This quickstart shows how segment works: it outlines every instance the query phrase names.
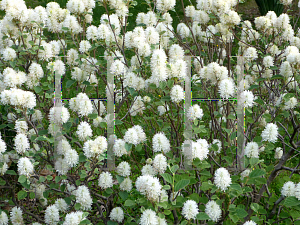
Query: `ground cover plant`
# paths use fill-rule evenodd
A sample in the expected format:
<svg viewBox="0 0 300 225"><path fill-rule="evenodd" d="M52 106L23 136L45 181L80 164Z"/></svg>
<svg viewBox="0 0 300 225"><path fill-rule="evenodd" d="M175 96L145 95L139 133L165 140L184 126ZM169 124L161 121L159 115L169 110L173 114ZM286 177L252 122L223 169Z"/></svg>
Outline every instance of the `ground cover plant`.
<svg viewBox="0 0 300 225"><path fill-rule="evenodd" d="M289 15L292 0L282 0L283 12L278 16L273 10L251 21L243 20L237 11L238 0L217 0L178 1L172 0L141 1L105 0L71 0L64 2L48 2L30 9L23 0L1 0L0 7L4 16L0 23L0 220L0 225L13 224L62 224L66 225L85 224L135 224L146 225L185 224L300 224L300 142L299 77L300 61L300 35L298 25L299 15ZM137 12L135 8L142 8L143 12Z"/></svg>

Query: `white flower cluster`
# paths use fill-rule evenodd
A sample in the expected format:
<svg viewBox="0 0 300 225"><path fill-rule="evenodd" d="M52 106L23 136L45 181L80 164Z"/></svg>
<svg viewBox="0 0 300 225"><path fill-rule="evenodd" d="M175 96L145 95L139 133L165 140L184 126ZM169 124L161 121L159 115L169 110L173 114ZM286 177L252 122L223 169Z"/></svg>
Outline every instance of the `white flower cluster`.
<svg viewBox="0 0 300 225"><path fill-rule="evenodd" d="M78 137L80 141L85 141L87 138L92 136L93 134L92 135L92 130L90 124L87 122L83 121L78 125L77 129L76 134Z"/></svg>
<svg viewBox="0 0 300 225"><path fill-rule="evenodd" d="M143 100L141 96L136 96L133 101L134 101L134 102L131 108L130 109L130 113L132 116L136 116L138 112L139 113L142 114L144 110L145 109Z"/></svg>
<svg viewBox="0 0 300 225"><path fill-rule="evenodd" d="M53 107L50 109L49 116L50 123L54 124L55 123L61 123L59 122L65 123L69 120L70 116L68 109L63 106L61 107Z"/></svg>
<svg viewBox="0 0 300 225"><path fill-rule="evenodd" d="M119 223L121 223L124 219L124 213L121 207L116 207L112 209L109 216L111 220L116 221Z"/></svg>
<svg viewBox="0 0 300 225"><path fill-rule="evenodd" d="M259 158L259 147L257 143L255 142L248 142L245 148L245 155L247 155L247 157L252 158Z"/></svg>
<svg viewBox="0 0 300 225"><path fill-rule="evenodd" d="M158 152L162 151L164 153L168 153L170 150L170 143L168 139L165 135L164 133L160 132L158 133L157 133L153 136L152 143L153 152Z"/></svg>
<svg viewBox="0 0 300 225"><path fill-rule="evenodd" d="M174 103L178 103L182 101L182 99L183 101L185 97L183 88L179 85L174 85L171 90L170 95L171 99Z"/></svg>
<svg viewBox="0 0 300 225"><path fill-rule="evenodd" d="M142 194L146 196L148 200L157 202L159 199L160 194L161 196L161 191L162 187L160 183L158 178L148 175L143 175L139 177L138 177L135 184L138 191Z"/></svg>
<svg viewBox="0 0 300 225"><path fill-rule="evenodd" d="M120 190L130 192L132 189L132 182L130 178L129 177L125 178L121 183L120 186Z"/></svg>
<svg viewBox="0 0 300 225"><path fill-rule="evenodd" d="M268 123L266 127L262 132L261 137L262 135L262 141L268 141L274 143L277 141L278 133L278 128L276 124L272 123Z"/></svg>
<svg viewBox="0 0 300 225"><path fill-rule="evenodd" d="M112 175L108 172L102 172L99 177L98 181L98 185L103 189L109 188L113 186L113 180Z"/></svg>
<svg viewBox="0 0 300 225"><path fill-rule="evenodd" d="M195 104L189 108L188 113L188 118L191 120L199 119L201 120L204 114L203 115L203 111L198 104Z"/></svg>
<svg viewBox="0 0 300 225"><path fill-rule="evenodd" d="M140 223L138 224L143 225L156 225L160 224L158 222L158 218L159 218L154 211L150 209L146 209L145 212L144 210L141 216Z"/></svg>
<svg viewBox="0 0 300 225"><path fill-rule="evenodd" d="M92 113L93 109L93 106L90 100L86 94L84 93L79 93L75 98L71 98L69 102L70 106L70 109L76 112L81 116L86 116Z"/></svg>
<svg viewBox="0 0 300 225"><path fill-rule="evenodd" d="M64 221L63 225L79 225L81 221L85 220L86 218L87 217L83 217L83 212L81 211L75 211L77 212L72 212L67 214L65 218L65 223Z"/></svg>
<svg viewBox="0 0 300 225"><path fill-rule="evenodd" d="M79 186L75 192L76 199L76 203L80 203L83 210L89 210L91 209L92 201L88 187L82 185L80 186Z"/></svg>
<svg viewBox="0 0 300 225"><path fill-rule="evenodd" d="M15 88L19 87L27 81L27 77L25 73L21 71L16 71L13 69L9 67L8 67L4 69L3 74L3 81L4 87L9 88Z"/></svg>
<svg viewBox="0 0 300 225"><path fill-rule="evenodd" d="M158 171L159 175L160 174L166 173L165 172L167 168L167 159L163 154L159 154L157 155L156 155L153 161L153 166L156 171Z"/></svg>
<svg viewBox="0 0 300 225"><path fill-rule="evenodd" d="M0 213L0 225L7 225L8 223L8 218L7 214L3 211Z"/></svg>
<svg viewBox="0 0 300 225"><path fill-rule="evenodd" d="M274 158L277 159L281 159L282 155L283 155L283 151L281 147L277 147L275 150L275 154Z"/></svg>
<svg viewBox="0 0 300 225"><path fill-rule="evenodd" d="M281 191L282 196L287 197L291 196L295 196L296 187L295 183L291 182L293 181L289 181L285 183L282 188Z"/></svg>
<svg viewBox="0 0 300 225"><path fill-rule="evenodd" d="M146 139L146 135L143 130L143 129L140 125L136 125L131 128L130 128L125 132L124 139L126 143L137 145L144 142Z"/></svg>
<svg viewBox="0 0 300 225"><path fill-rule="evenodd" d="M26 157L23 157L19 159L18 164L18 171L19 175L23 175L28 176L32 173L33 173L34 169L34 167L30 160Z"/></svg>
<svg viewBox="0 0 300 225"><path fill-rule="evenodd" d="M125 147L125 141L122 139L118 139L116 140L115 140L113 148L114 154L119 157L121 157L123 155L129 154L128 153ZM133 135L131 132L129 135Z"/></svg>
<svg viewBox="0 0 300 225"><path fill-rule="evenodd" d="M16 107L27 108L31 109L35 107L36 105L36 98L34 94L32 92L28 91L24 91L20 89L14 88L9 89L11 90L5 90L0 93L1 103L5 105L9 104Z"/></svg>
<svg viewBox="0 0 300 225"><path fill-rule="evenodd" d="M209 150L209 146L208 142L204 139L199 139L195 142L196 141L188 141L186 140L182 145L182 151L185 157L186 157L191 160L196 159L194 158L199 158L201 161L208 158Z"/></svg>
<svg viewBox="0 0 300 225"><path fill-rule="evenodd" d="M198 206L196 202L193 200L187 200L184 204L182 210L182 215L188 220L197 218L196 217L196 216L199 212Z"/></svg>
<svg viewBox="0 0 300 225"><path fill-rule="evenodd" d="M51 225L57 224L59 221L59 211L55 204L54 205L48 206L46 210L45 211L45 223Z"/></svg>
<svg viewBox="0 0 300 225"><path fill-rule="evenodd" d="M231 184L231 178L229 173L227 169L225 168L220 168L215 171L214 180L214 184L223 191L225 192L227 189Z"/></svg>
<svg viewBox="0 0 300 225"><path fill-rule="evenodd" d="M222 212L222 211L220 207L215 201L212 200L208 202L207 203L205 206L205 212L210 218L210 220L214 221L212 222L216 222L221 218Z"/></svg>
<svg viewBox="0 0 300 225"><path fill-rule="evenodd" d="M90 140L89 140L85 142L83 148L84 154L87 158L91 158L99 156L101 154L107 150L107 139L103 136L98 136L94 141Z"/></svg>
<svg viewBox="0 0 300 225"><path fill-rule="evenodd" d="M131 168L128 162L124 161L120 163L117 168L117 173L121 176L126 177L130 176L131 170Z"/></svg>
<svg viewBox="0 0 300 225"><path fill-rule="evenodd" d="M24 224L22 213L22 211L20 207L14 206L16 207L13 207L10 213L10 219L13 225L14 224L20 225Z"/></svg>

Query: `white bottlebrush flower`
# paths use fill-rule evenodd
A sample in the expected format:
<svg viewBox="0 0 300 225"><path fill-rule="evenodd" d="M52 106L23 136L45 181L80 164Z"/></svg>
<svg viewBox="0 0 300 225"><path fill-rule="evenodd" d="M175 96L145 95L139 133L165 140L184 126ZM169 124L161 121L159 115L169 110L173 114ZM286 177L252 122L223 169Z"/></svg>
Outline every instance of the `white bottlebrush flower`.
<svg viewBox="0 0 300 225"><path fill-rule="evenodd" d="M72 149L68 149L65 153L64 157L65 157L64 159L66 163L67 163L69 167L73 167L77 165L79 161L79 156L76 150Z"/></svg>
<svg viewBox="0 0 300 225"><path fill-rule="evenodd" d="M5 161L2 167L0 167L0 175L4 175L8 169L8 165ZM1 215L0 217L1 219Z"/></svg>
<svg viewBox="0 0 300 225"><path fill-rule="evenodd" d="M121 155L126 155L127 153L127 151L125 147L125 141L122 139L118 139L116 140L115 140L113 148L114 154L119 157L123 156Z"/></svg>
<svg viewBox="0 0 300 225"><path fill-rule="evenodd" d="M249 49L248 47L244 53L244 57L245 55L246 59L252 61L250 60L255 60L258 56L256 49L253 47L249 47Z"/></svg>
<svg viewBox="0 0 300 225"><path fill-rule="evenodd" d="M82 185L80 186L79 186L75 192L76 199L76 203L80 203L83 210L90 210L91 208L92 203L92 199L90 195L89 189L86 186Z"/></svg>
<svg viewBox="0 0 300 225"><path fill-rule="evenodd" d="M128 177L124 179L120 185L120 190L130 192L132 189L132 182L130 178Z"/></svg>
<svg viewBox="0 0 300 225"><path fill-rule="evenodd" d="M66 160L60 157L56 159L54 165L55 169L59 175L65 175L68 171L70 168L69 164L65 161Z"/></svg>
<svg viewBox="0 0 300 225"><path fill-rule="evenodd" d="M198 139L197 142L192 142L192 150L193 158L199 158L201 161L208 158L209 148L208 142L204 139Z"/></svg>
<svg viewBox="0 0 300 225"><path fill-rule="evenodd" d="M12 223L12 224L17 225L22 225L24 224L23 220L22 211L20 207L14 206L16 207L13 207L10 213L10 219Z"/></svg>
<svg viewBox="0 0 300 225"><path fill-rule="evenodd" d="M262 141L267 141L275 143L277 140L278 132L278 128L276 124L272 123L268 123L266 127L262 132L261 137L262 135Z"/></svg>
<svg viewBox="0 0 300 225"><path fill-rule="evenodd" d="M88 52L91 47L91 46L90 42L86 40L82 40L80 43L79 50L81 53L85 53Z"/></svg>
<svg viewBox="0 0 300 225"><path fill-rule="evenodd" d="M62 123L66 123L69 120L70 116L68 109L63 106L61 107L53 107L50 109L49 116L50 123L57 123L61 121Z"/></svg>
<svg viewBox="0 0 300 225"><path fill-rule="evenodd" d="M299 201L300 199L300 181L299 183L295 185L295 196Z"/></svg>
<svg viewBox="0 0 300 225"><path fill-rule="evenodd" d="M58 210L62 212L66 212L68 210L68 206L65 200L61 198L60 198L56 200L55 203L56 206Z"/></svg>
<svg viewBox="0 0 300 225"><path fill-rule="evenodd" d="M70 106L70 109L76 112L81 116L87 116L93 112L93 107L92 103L88 97L85 93L79 93L75 98L71 98L69 102Z"/></svg>
<svg viewBox="0 0 300 225"><path fill-rule="evenodd" d="M255 142L248 142L245 148L245 155L247 155L247 157L252 158L259 158L259 151L258 144Z"/></svg>
<svg viewBox="0 0 300 225"><path fill-rule="evenodd" d="M59 211L57 207L55 206L57 205L51 205L50 207L49 205L45 211L45 223L51 225L56 225L59 221Z"/></svg>
<svg viewBox="0 0 300 225"><path fill-rule="evenodd" d="M158 217L157 217L155 212L150 209L146 209L142 214L141 216L140 223L138 224L143 225L158 225Z"/></svg>
<svg viewBox="0 0 300 225"><path fill-rule="evenodd" d="M162 154L157 154L159 155L156 155L153 161L153 165L154 169L156 169L157 170L159 174L161 174L165 173L165 172L167 168L167 161L166 157Z"/></svg>
<svg viewBox="0 0 300 225"><path fill-rule="evenodd" d="M182 214L185 218L185 219L189 220L191 219L195 219L197 214L199 213L199 211L197 203L193 200L187 200L184 204L182 210Z"/></svg>
<svg viewBox="0 0 300 225"><path fill-rule="evenodd" d="M158 152L163 151L161 152L166 153L170 151L170 143L168 139L165 135L164 133L160 132L153 136L152 143L152 147L154 152Z"/></svg>
<svg viewBox="0 0 300 225"><path fill-rule="evenodd" d="M267 56L263 58L263 65L267 68L272 67L270 66L274 66L274 60L272 56Z"/></svg>
<svg viewBox="0 0 300 225"><path fill-rule="evenodd" d="M275 150L275 154L274 158L277 159L281 159L282 155L283 155L283 151L281 147L277 147Z"/></svg>
<svg viewBox="0 0 300 225"><path fill-rule="evenodd" d="M297 104L297 99L294 97L291 98L287 101L285 103L284 110L289 110L295 108Z"/></svg>
<svg viewBox="0 0 300 225"><path fill-rule="evenodd" d="M126 177L130 176L131 170L131 168L128 162L123 161L123 162L120 163L117 168L117 173L121 176Z"/></svg>
<svg viewBox="0 0 300 225"><path fill-rule="evenodd" d="M1 138L0 136L0 154L4 153L5 152L7 148L6 144Z"/></svg>
<svg viewBox="0 0 300 225"><path fill-rule="evenodd" d="M185 97L183 88L179 85L174 85L171 90L170 95L172 101L176 103L178 103L184 99Z"/></svg>
<svg viewBox="0 0 300 225"><path fill-rule="evenodd" d="M188 113L188 118L191 120L199 119L201 120L204 114L203 115L203 111L198 104L195 104L189 108Z"/></svg>
<svg viewBox="0 0 300 225"><path fill-rule="evenodd" d="M72 212L67 214L65 218L65 223L64 221L63 225L79 225L81 221L85 220L86 218L87 217L83 217L83 212L81 211L75 211L77 212Z"/></svg>
<svg viewBox="0 0 300 225"><path fill-rule="evenodd" d="M111 220L116 221L119 223L121 223L124 219L124 213L121 207L116 207L112 209L110 213L110 216L109 216Z"/></svg>
<svg viewBox="0 0 300 225"><path fill-rule="evenodd" d="M8 225L8 216L7 215L3 210L0 215L0 225Z"/></svg>
<svg viewBox="0 0 300 225"><path fill-rule="evenodd" d="M112 175L108 172L102 172L99 177L98 181L98 185L103 189L109 188L113 186L113 180Z"/></svg>
<svg viewBox="0 0 300 225"><path fill-rule="evenodd" d="M225 168L220 168L215 171L214 182L214 184L223 191L225 192L230 185L231 183L231 178L229 173L227 169Z"/></svg>
<svg viewBox="0 0 300 225"><path fill-rule="evenodd" d="M235 90L236 89L235 86L234 82L232 78L228 78L221 80L221 81L219 85L219 89L220 97L223 98L227 99L234 96Z"/></svg>
<svg viewBox="0 0 300 225"><path fill-rule="evenodd" d="M20 154L24 154L30 147L29 141L26 135L22 133L18 133L20 134L17 134L15 138L15 143L14 141L16 151Z"/></svg>
<svg viewBox="0 0 300 225"><path fill-rule="evenodd" d="M86 157L89 158L97 157L98 156L107 150L107 139L103 136L98 136L94 141L90 140L86 141L84 144L83 150Z"/></svg>
<svg viewBox="0 0 300 225"><path fill-rule="evenodd" d="M296 191L295 187L296 188L295 184L291 181L289 181L285 183L282 188L281 192L282 196L287 197L291 196L295 196L295 189Z"/></svg>
<svg viewBox="0 0 300 225"><path fill-rule="evenodd" d="M158 111L160 116L162 116L165 112L169 111L169 107L167 104L164 106L159 106L157 107L157 111Z"/></svg>
<svg viewBox="0 0 300 225"><path fill-rule="evenodd" d="M92 130L88 122L82 121L78 126L76 133L80 141L83 141L87 139L87 138L92 136L93 134L92 135Z"/></svg>
<svg viewBox="0 0 300 225"><path fill-rule="evenodd" d="M239 99L241 104L242 104L243 107L252 107L254 103L254 96L252 92L248 90L246 90L242 92Z"/></svg>
<svg viewBox="0 0 300 225"><path fill-rule="evenodd" d="M160 81L165 81L167 78L168 77L167 70L166 61L167 63L167 57L164 50L162 49L156 49L155 51L154 49L151 59L151 67L152 75L153 79L159 82Z"/></svg>
<svg viewBox="0 0 300 225"><path fill-rule="evenodd" d="M291 5L293 1L291 0L280 0L280 4L281 3L286 6L290 5L290 3Z"/></svg>
<svg viewBox="0 0 300 225"><path fill-rule="evenodd" d="M31 117L32 122L41 121L43 118L42 112L39 110L35 110Z"/></svg>
<svg viewBox="0 0 300 225"><path fill-rule="evenodd" d="M155 176L157 174L157 170L155 170L153 166L149 164L147 164L143 166L141 171L142 175L148 175Z"/></svg>
<svg viewBox="0 0 300 225"><path fill-rule="evenodd" d="M210 201L205 205L206 209L205 207L205 213L211 218L209 219L213 221L213 222L217 222L221 217L222 213L222 211L220 207L215 201L212 200Z"/></svg>
<svg viewBox="0 0 300 225"><path fill-rule="evenodd" d="M27 108L31 109L35 107L36 105L36 97L32 92L28 91L24 91L20 89L14 88L10 88L12 89L2 91L0 94L1 103L5 105L8 104L9 104L16 107Z"/></svg>
<svg viewBox="0 0 300 225"><path fill-rule="evenodd" d="M176 3L176 0L158 0L157 3L156 7L158 8L156 9L160 11L163 12L173 9Z"/></svg>
<svg viewBox="0 0 300 225"><path fill-rule="evenodd" d="M30 160L26 157L23 157L18 160L18 171L19 175L22 175L29 176L29 174L33 173L34 169L34 167Z"/></svg>
<svg viewBox="0 0 300 225"><path fill-rule="evenodd" d="M61 139L63 140L59 141L57 148L57 153L60 155L64 155L67 151L71 149L71 145L69 143L66 139Z"/></svg>
<svg viewBox="0 0 300 225"><path fill-rule="evenodd" d="M138 136L138 142L141 143L145 142L146 140L146 136L145 132L144 132L142 127L140 125L136 125L132 128L137 132Z"/></svg>
<svg viewBox="0 0 300 225"><path fill-rule="evenodd" d="M242 225L257 225L254 221L250 220L251 221L247 221Z"/></svg>
<svg viewBox="0 0 300 225"><path fill-rule="evenodd" d="M9 47L6 47L3 51L2 53L3 57L2 57L5 61L9 61L15 59L17 57L16 52L15 50Z"/></svg>
<svg viewBox="0 0 300 225"><path fill-rule="evenodd" d="M157 202L161 193L161 189L162 187L160 183L158 178L148 175L143 175L139 177L138 177L135 184L138 191L142 194L147 196L148 200Z"/></svg>

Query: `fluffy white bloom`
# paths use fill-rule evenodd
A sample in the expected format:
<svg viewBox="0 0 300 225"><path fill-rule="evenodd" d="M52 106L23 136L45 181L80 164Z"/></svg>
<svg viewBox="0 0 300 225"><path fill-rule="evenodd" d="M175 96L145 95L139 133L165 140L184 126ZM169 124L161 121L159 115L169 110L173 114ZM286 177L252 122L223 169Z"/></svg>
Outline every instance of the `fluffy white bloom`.
<svg viewBox="0 0 300 225"><path fill-rule="evenodd" d="M277 147L275 150L275 154L274 158L277 159L281 159L282 155L283 155L283 151L281 147Z"/></svg>
<svg viewBox="0 0 300 225"><path fill-rule="evenodd" d="M14 206L16 207L13 207L10 213L10 219L12 223L12 224L16 225L20 225L24 224L22 215L22 211L20 207Z"/></svg>
<svg viewBox="0 0 300 225"><path fill-rule="evenodd" d="M162 116L165 112L169 110L169 106L167 105L163 106L158 106L157 109L159 113L160 116Z"/></svg>
<svg viewBox="0 0 300 225"><path fill-rule="evenodd" d="M254 103L254 96L252 92L248 90L246 90L242 92L239 99L240 103L244 106L242 107L252 107Z"/></svg>
<svg viewBox="0 0 300 225"><path fill-rule="evenodd" d="M87 40L96 40L98 37L98 28L96 26L92 25L88 27L86 33Z"/></svg>
<svg viewBox="0 0 300 225"><path fill-rule="evenodd" d="M82 121L78 126L76 133L77 137L78 135L79 140L84 141L87 137L91 137L92 135L92 130L88 122Z"/></svg>
<svg viewBox="0 0 300 225"><path fill-rule="evenodd" d="M172 88L170 93L171 99L173 102L178 103L183 100L185 96L184 97L184 92L183 88L179 85L174 85Z"/></svg>
<svg viewBox="0 0 300 225"><path fill-rule="evenodd" d="M230 185L231 183L231 178L229 173L227 169L225 168L220 168L215 171L214 180L214 184L223 191L225 192Z"/></svg>
<svg viewBox="0 0 300 225"><path fill-rule="evenodd" d="M292 181L289 181L285 183L282 188L281 193L284 197L295 196L295 190L296 186L295 185Z"/></svg>
<svg viewBox="0 0 300 225"><path fill-rule="evenodd" d="M154 80L161 81L165 81L167 78L168 77L166 64L167 60L167 57L164 50L162 49L156 49L155 51L154 49L151 59L151 66L152 76Z"/></svg>
<svg viewBox="0 0 300 225"><path fill-rule="evenodd" d="M110 69L111 73L115 75L117 75L123 77L126 72L126 68L123 62L121 61L123 60L116 60L111 64Z"/></svg>
<svg viewBox="0 0 300 225"><path fill-rule="evenodd" d="M66 215L65 219L65 223L64 221L63 225L79 225L81 221L85 220L86 218L85 216L83 219L83 212L81 211L75 211L77 212L72 212Z"/></svg>
<svg viewBox="0 0 300 225"><path fill-rule="evenodd" d="M4 175L8 169L8 165L5 161L3 165L0 169L0 175ZM0 218L1 220L1 216L0 214Z"/></svg>
<svg viewBox="0 0 300 225"><path fill-rule="evenodd" d="M290 98L287 102L286 100L284 108L286 110L289 110L295 108L297 104L297 99L294 97Z"/></svg>
<svg viewBox="0 0 300 225"><path fill-rule="evenodd" d="M155 44L159 43L159 34L154 27L147 27L145 30L145 34L146 42L151 45L151 44Z"/></svg>
<svg viewBox="0 0 300 225"><path fill-rule="evenodd" d="M26 157L23 157L18 160L18 171L19 175L22 175L29 176L29 174L33 173L34 169L34 167L30 160Z"/></svg>
<svg viewBox="0 0 300 225"><path fill-rule="evenodd" d="M113 182L112 175L108 172L102 172L99 177L98 181L98 185L103 189L109 188L113 186Z"/></svg>
<svg viewBox="0 0 300 225"><path fill-rule="evenodd" d="M90 42L86 40L82 40L80 43L79 50L81 53L85 53L88 52L91 47L91 46Z"/></svg>
<svg viewBox="0 0 300 225"><path fill-rule="evenodd" d="M66 151L64 156L65 158L65 160L69 167L73 167L77 165L79 161L79 156L76 150L72 149L70 149Z"/></svg>
<svg viewBox="0 0 300 225"><path fill-rule="evenodd" d="M17 55L16 56L16 51L13 49L9 47L8 47L4 49L2 53L3 57L2 57L5 61L9 61L15 59Z"/></svg>
<svg viewBox="0 0 300 225"><path fill-rule="evenodd" d="M179 23L177 27L177 32L180 36L182 38L186 38L190 36L190 30L186 25L185 23Z"/></svg>
<svg viewBox="0 0 300 225"><path fill-rule="evenodd" d="M20 154L24 154L30 147L29 141L26 135L22 133L18 133L20 134L17 134L15 138L14 145L16 149L16 151Z"/></svg>
<svg viewBox="0 0 300 225"><path fill-rule="evenodd" d="M209 219L213 221L213 222L217 222L221 217L222 213L222 211L220 207L215 201L212 200L210 201L205 205L206 209L205 207L205 213L211 218Z"/></svg>
<svg viewBox="0 0 300 225"><path fill-rule="evenodd" d="M110 213L110 216L109 216L111 220L116 221L119 223L121 223L124 219L124 213L121 207L116 207L112 209Z"/></svg>
<svg viewBox="0 0 300 225"><path fill-rule="evenodd" d="M86 141L84 144L83 150L85 155L87 158L96 157L101 154L107 150L107 139L103 136L98 136L94 141L90 140Z"/></svg>
<svg viewBox="0 0 300 225"><path fill-rule="evenodd" d="M261 137L262 135L262 141L266 141L273 142L273 143L277 141L278 132L278 128L276 124L272 123L268 123L266 127L262 132Z"/></svg>
<svg viewBox="0 0 300 225"><path fill-rule="evenodd" d="M138 177L135 184L138 191L142 194L147 196L148 200L157 202L161 193L162 186L161 185L158 178L150 176L151 175L145 175Z"/></svg>
<svg viewBox="0 0 300 225"><path fill-rule="evenodd" d="M157 217L155 212L150 209L146 209L142 214L141 216L140 223L138 224L143 225L158 225L158 217Z"/></svg>
<svg viewBox="0 0 300 225"><path fill-rule="evenodd" d="M18 134L19 133L23 133L23 134L27 132L28 128L27 122L26 121L22 121L18 120L15 122L15 128Z"/></svg>
<svg viewBox="0 0 300 225"><path fill-rule="evenodd" d="M155 176L157 174L157 170L155 170L153 166L149 164L147 164L143 166L141 171L142 175L148 175Z"/></svg>
<svg viewBox="0 0 300 225"><path fill-rule="evenodd" d="M248 142L245 148L245 155L247 155L247 157L252 158L259 158L259 153L258 144L255 142Z"/></svg>
<svg viewBox="0 0 300 225"><path fill-rule="evenodd" d="M55 201L55 205L59 211L64 212L66 212L68 210L68 206L65 200L61 198L60 198Z"/></svg>
<svg viewBox="0 0 300 225"><path fill-rule="evenodd" d="M50 123L59 123L61 121L62 123L66 123L69 120L70 116L68 109L63 106L61 107L53 107L50 109L49 116Z"/></svg>
<svg viewBox="0 0 300 225"><path fill-rule="evenodd" d="M55 72L55 74L62 75L66 74L65 73L65 66L63 62L63 61L57 59L53 62L49 62L47 66L47 67L51 72Z"/></svg>
<svg viewBox="0 0 300 225"><path fill-rule="evenodd" d="M159 155L156 155L153 161L153 167L161 174L162 174L166 171L167 167L167 161L166 157L162 154L157 154Z"/></svg>
<svg viewBox="0 0 300 225"><path fill-rule="evenodd" d="M170 143L168 139L165 135L164 133L160 132L153 136L152 143L153 151L156 152L162 151L162 152L166 153L170 151Z"/></svg>
<svg viewBox="0 0 300 225"><path fill-rule="evenodd" d="M145 134L141 128L140 130L141 126L139 129L137 125L133 127L128 129L125 133L124 138L125 142L130 143L136 145L142 142L145 138L146 137ZM140 131L142 132L137 132ZM138 128L138 130L136 129Z"/></svg>
<svg viewBox="0 0 300 225"><path fill-rule="evenodd" d="M125 154L126 156L127 152L127 151L125 147L125 141L122 139L118 139L116 140L115 140L113 148L114 154L119 157L120 157Z"/></svg>
<svg viewBox="0 0 300 225"><path fill-rule="evenodd" d="M76 199L76 203L80 203L83 210L87 210L91 209L92 202L92 198L91 198L89 190L86 186L82 185L80 186L79 186L75 192Z"/></svg>
<svg viewBox="0 0 300 225"><path fill-rule="evenodd" d="M268 67L273 66L274 66L274 60L272 56L267 56L263 58L263 62L264 66L268 68Z"/></svg>
<svg viewBox="0 0 300 225"><path fill-rule="evenodd" d="M7 67L3 72L3 82L5 87L17 88L15 87L20 86L27 81L27 77L25 73L21 71L16 71L11 68Z"/></svg>
<svg viewBox="0 0 300 225"><path fill-rule="evenodd" d="M50 207L49 205L45 211L45 223L51 225L56 225L59 221L59 211L57 207L55 206L57 205L51 205Z"/></svg>
<svg viewBox="0 0 300 225"><path fill-rule="evenodd" d="M176 0L158 0L157 3L156 7L158 8L156 9L163 12L173 9L176 3Z"/></svg>
<svg viewBox="0 0 300 225"><path fill-rule="evenodd" d="M74 111L79 113L80 116L86 116L92 113L93 111L93 106L90 100L86 94L84 93L79 93L75 98L71 98L69 102L70 106L70 109Z"/></svg>
<svg viewBox="0 0 300 225"><path fill-rule="evenodd" d="M246 177L248 177L251 171L250 169L248 169L244 170L241 174L241 178L242 180Z"/></svg>
<svg viewBox="0 0 300 225"><path fill-rule="evenodd" d="M169 58L170 60L183 59L184 57L184 52L183 48L179 45L178 44L174 44L170 47L169 52Z"/></svg>
<svg viewBox="0 0 300 225"><path fill-rule="evenodd" d="M293 75L292 68L289 62L287 61L285 61L281 64L280 69L280 74L284 76L285 77L291 77Z"/></svg>
<svg viewBox="0 0 300 225"><path fill-rule="evenodd" d="M67 52L67 61L68 65L72 66L73 64L73 66L78 64L79 63L75 61L79 58L79 55L77 51L78 50L71 48L73 49L69 49Z"/></svg>
<svg viewBox="0 0 300 225"><path fill-rule="evenodd" d="M197 203L193 200L187 200L184 204L182 210L182 214L185 218L185 219L189 220L191 219L195 219L197 214L199 213L199 211Z"/></svg>
<svg viewBox="0 0 300 225"><path fill-rule="evenodd" d="M65 175L68 171L70 168L68 163L63 158L59 157L60 158L57 158L54 165L55 169L58 173L60 175Z"/></svg>
<svg viewBox="0 0 300 225"><path fill-rule="evenodd" d="M249 49L248 47L244 53L244 55L248 61L249 59L250 61L256 59L258 57L256 49L253 47L249 47Z"/></svg>
<svg viewBox="0 0 300 225"><path fill-rule="evenodd" d="M63 140L59 141L57 148L57 153L60 155L64 155L67 151L71 149L71 145L69 143L66 139L61 139Z"/></svg>
<svg viewBox="0 0 300 225"><path fill-rule="evenodd" d="M236 89L235 86L234 82L232 78L229 78L225 79L221 80L221 81L219 85L219 89L220 97L223 98L227 99L234 96L235 90Z"/></svg>
<svg viewBox="0 0 300 225"><path fill-rule="evenodd" d="M125 178L120 185L120 190L124 191L128 191L129 193L132 189L132 182L130 178L128 177L129 178Z"/></svg>
<svg viewBox="0 0 300 225"><path fill-rule="evenodd" d="M213 153L220 153L222 149L221 141L217 139L214 139L211 145L214 144L216 144L218 146L218 150L216 152L214 151Z"/></svg>
<svg viewBox="0 0 300 225"><path fill-rule="evenodd" d="M220 17L220 19L221 23L228 26L239 25L241 20L241 19L237 12L233 11L234 10L230 10L225 13L222 13Z"/></svg>
<svg viewBox="0 0 300 225"><path fill-rule="evenodd" d="M141 96L137 96L134 98L134 102L130 110L130 113L132 116L136 116L138 112L139 113L142 114L144 109L145 109L144 104L144 103Z"/></svg>
<svg viewBox="0 0 300 225"><path fill-rule="evenodd" d="M131 168L128 162L123 161L123 162L120 163L117 168L117 173L121 176L126 177L130 176L131 170Z"/></svg>
<svg viewBox="0 0 300 225"><path fill-rule="evenodd" d="M7 215L3 210L0 215L0 225L7 225L8 223L8 216Z"/></svg>
<svg viewBox="0 0 300 225"><path fill-rule="evenodd" d="M247 221L242 225L257 225L254 221L250 220L251 221Z"/></svg>

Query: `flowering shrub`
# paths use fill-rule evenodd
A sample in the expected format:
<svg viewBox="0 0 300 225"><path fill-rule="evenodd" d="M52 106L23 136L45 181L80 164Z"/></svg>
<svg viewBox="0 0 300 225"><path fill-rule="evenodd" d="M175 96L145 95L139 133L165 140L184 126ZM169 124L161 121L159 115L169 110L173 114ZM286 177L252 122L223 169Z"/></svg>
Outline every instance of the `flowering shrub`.
<svg viewBox="0 0 300 225"><path fill-rule="evenodd" d="M0 7L6 13L0 24L0 111L1 115L0 136L0 224L62 224L66 225L85 224L129 224L154 225L177 224L298 224L300 219L299 139L300 125L299 103L300 35L297 22L284 12L278 16L271 10L264 16L255 18L254 23L242 20L236 9L238 1L234 0L214 1L210 0L197 0L195 5L183 5L184 15L177 27L172 27L173 19L169 11L174 10L176 0L145 1L149 12L139 12L136 18L136 26L131 30L127 30L131 8L140 3L129 0L69 0L64 10L57 2L49 2L46 7L28 8L23 0L1 0ZM94 7L102 7L106 13L101 15L99 27L93 25L93 11ZM64 101L52 101L60 81ZM291 1L283 1L287 8ZM189 85L193 92L193 96L189 95Z"/></svg>

